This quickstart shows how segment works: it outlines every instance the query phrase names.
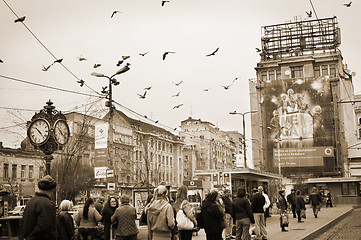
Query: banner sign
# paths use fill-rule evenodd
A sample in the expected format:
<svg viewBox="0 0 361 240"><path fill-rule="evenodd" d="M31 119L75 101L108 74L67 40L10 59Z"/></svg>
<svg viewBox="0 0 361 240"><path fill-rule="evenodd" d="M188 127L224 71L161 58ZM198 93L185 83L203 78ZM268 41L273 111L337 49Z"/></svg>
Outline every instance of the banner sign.
<svg viewBox="0 0 361 240"><path fill-rule="evenodd" d="M97 167L107 167L109 165L108 160L109 159L108 154L108 149L104 148L106 149L95 149L94 152L94 166Z"/></svg>
<svg viewBox="0 0 361 240"><path fill-rule="evenodd" d="M95 149L100 149L107 148L108 132L108 123L106 122L99 122L95 124Z"/></svg>
<svg viewBox="0 0 361 240"><path fill-rule="evenodd" d="M280 148L278 153L278 148L274 148L273 157L274 155L274 165L278 167L278 160L280 160L281 167L305 167L320 166L324 165L323 157L334 157L334 148L331 146L327 146L325 147L320 147L298 148Z"/></svg>

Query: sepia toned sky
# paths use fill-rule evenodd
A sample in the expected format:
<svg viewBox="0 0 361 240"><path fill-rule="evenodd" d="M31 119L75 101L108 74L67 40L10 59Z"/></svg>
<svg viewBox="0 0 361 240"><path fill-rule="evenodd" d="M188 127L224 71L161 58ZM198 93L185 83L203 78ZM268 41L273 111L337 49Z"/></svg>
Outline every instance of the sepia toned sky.
<svg viewBox="0 0 361 240"><path fill-rule="evenodd" d="M74 111L84 111L81 107L97 100L103 86L107 86L108 79L91 76L92 71L111 76L126 63L130 63L130 70L115 77L121 84L113 88L113 96L116 108L120 110L130 109L130 117L140 119L144 116L159 122L161 127L172 129L180 126L180 122L189 117L211 122L223 130L236 130L242 133L241 115L228 115L231 111L245 112L250 110L248 80L256 77L254 68L261 58L254 48L261 48L261 27L293 21L295 17L306 20L315 19L315 14L309 18L305 11L313 11L309 0L257 0L251 1L229 0L171 0L162 6L160 0L75 0L50 1L46 0L0 0L0 58L3 62L0 67L0 139L5 147L19 147L22 137L26 136L25 123L51 99L58 110L65 112ZM361 3L354 1L349 9L343 5L347 1L335 0L312 0L313 5L319 18L337 17L342 36L340 49L346 63L351 71L355 72L354 81L356 93L361 91L361 67L359 59L361 52L360 39L361 29L357 24L361 22ZM247 138L251 138L250 127L250 116L246 115ZM43 67L51 65L55 59L63 59L62 65L55 63L46 71L42 71ZM26 16L24 24L13 22L18 17ZM115 66L123 56L131 56L119 66ZM143 95L145 87L152 87L142 100L138 94ZM82 88L78 82L81 78L86 83ZM103 110L105 100L97 103ZM170 52L163 61L163 52ZM207 55L218 49L214 55L207 57ZM102 64L96 70L93 64ZM226 91L222 86L232 85ZM10 133L15 128L18 134ZM19 123L19 127L8 128ZM80 62L79 57L88 59ZM138 53L147 53L144 57ZM120 11L112 16L113 11ZM179 108L172 109L181 104Z"/></svg>

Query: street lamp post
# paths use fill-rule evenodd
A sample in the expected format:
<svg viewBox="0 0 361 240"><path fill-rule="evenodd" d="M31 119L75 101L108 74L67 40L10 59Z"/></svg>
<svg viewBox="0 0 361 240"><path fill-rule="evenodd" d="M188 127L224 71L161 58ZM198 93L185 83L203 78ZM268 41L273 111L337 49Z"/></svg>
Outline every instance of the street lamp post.
<svg viewBox="0 0 361 240"><path fill-rule="evenodd" d="M246 160L247 162L246 149L246 143L245 138L246 140L245 133L245 115L248 114L254 113L258 111L249 111L242 113L234 111L235 112L232 112L228 113L232 115L239 114L237 115L242 115L243 132L243 148L244 160L244 164L245 168L247 168L247 164Z"/></svg>
<svg viewBox="0 0 361 240"><path fill-rule="evenodd" d="M112 158L113 149L113 143L114 145L113 138L113 121L114 107L113 103L112 86L116 86L120 84L121 83L114 78L114 77L127 71L130 70L129 63L125 63L127 64L124 66L115 73L109 77L101 73L94 73L96 72L91 73L92 76L99 77L103 77L108 79L108 91L106 91L106 87L103 87L102 94L106 94L106 98L108 98L108 100L105 104L105 106L109 108L109 158L109 162L113 168L114 170L114 176L116 181L118 181L116 172L114 164L112 160L113 159L114 161L114 158Z"/></svg>

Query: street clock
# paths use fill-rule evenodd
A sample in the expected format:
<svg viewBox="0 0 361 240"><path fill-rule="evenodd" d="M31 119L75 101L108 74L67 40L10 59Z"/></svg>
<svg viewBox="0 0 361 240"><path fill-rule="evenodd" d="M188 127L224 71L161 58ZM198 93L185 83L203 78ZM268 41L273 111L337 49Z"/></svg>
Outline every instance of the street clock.
<svg viewBox="0 0 361 240"><path fill-rule="evenodd" d="M54 136L57 143L61 145L65 145L68 141L69 139L70 133L68 125L66 121L62 119L60 119L56 121L54 125Z"/></svg>
<svg viewBox="0 0 361 240"><path fill-rule="evenodd" d="M42 118L38 118L31 123L28 129L28 135L32 145L39 146L44 144L49 139L50 135L50 125L48 121L47 120Z"/></svg>

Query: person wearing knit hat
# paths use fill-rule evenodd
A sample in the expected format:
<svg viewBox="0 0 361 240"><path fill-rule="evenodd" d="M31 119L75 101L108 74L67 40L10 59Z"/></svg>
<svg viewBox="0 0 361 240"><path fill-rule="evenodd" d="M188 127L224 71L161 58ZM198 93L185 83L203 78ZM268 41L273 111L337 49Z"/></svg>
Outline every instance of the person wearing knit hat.
<svg viewBox="0 0 361 240"><path fill-rule="evenodd" d="M58 235L56 221L56 209L55 205L52 201L53 194L53 190L56 186L56 181L49 175L47 175L38 181L38 189L36 192L34 197L28 202L24 211L23 218L23 231L24 239L45 240L49 240L58 239Z"/></svg>

